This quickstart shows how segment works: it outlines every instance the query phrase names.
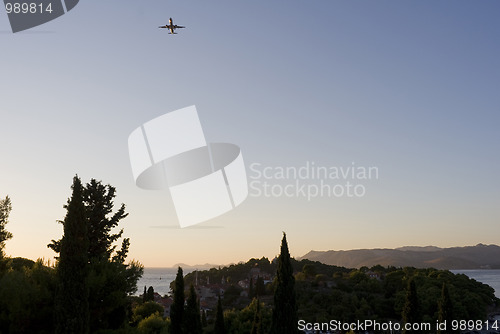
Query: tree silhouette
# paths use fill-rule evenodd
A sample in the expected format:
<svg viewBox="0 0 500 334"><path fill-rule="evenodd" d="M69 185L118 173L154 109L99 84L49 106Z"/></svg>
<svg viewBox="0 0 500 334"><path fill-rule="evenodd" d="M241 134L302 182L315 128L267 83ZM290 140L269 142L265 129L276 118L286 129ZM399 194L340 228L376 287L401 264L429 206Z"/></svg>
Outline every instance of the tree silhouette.
<svg viewBox="0 0 500 334"><path fill-rule="evenodd" d="M223 310L220 295L218 297L218 301L217 306L215 323L214 328L214 334L227 334L224 321Z"/></svg>
<svg viewBox="0 0 500 334"><path fill-rule="evenodd" d="M85 252L88 265L86 276L89 290L90 330L94 332L103 329L118 329L127 322L127 312L129 301L127 297L138 289L136 284L143 272L143 268L140 263L133 261L129 264L125 264L130 242L128 238L123 239L120 249L115 252L116 247L115 242L122 236L123 230L116 233L111 232L126 215L124 203L113 214L113 200L116 195L116 189L109 185L104 185L99 181L93 179L83 187L80 181L79 205L83 213L82 224L86 227L87 239ZM53 240L48 246L61 256L64 237L59 240ZM66 230L66 220L61 222Z"/></svg>
<svg viewBox="0 0 500 334"><path fill-rule="evenodd" d="M4 252L3 250L5 246L5 241L12 238L12 233L8 232L5 227L8 222L8 218L12 208L10 199L7 195L6 198L0 201L0 274L6 270L6 262L4 259Z"/></svg>
<svg viewBox="0 0 500 334"><path fill-rule="evenodd" d="M264 334L262 320L262 315L260 301L257 297L256 303L257 302L256 310L254 316L254 318L252 324L251 334Z"/></svg>
<svg viewBox="0 0 500 334"><path fill-rule="evenodd" d="M64 227L64 234L60 242L60 255L57 267L58 288L56 293L55 304L56 326L56 333L89 333L89 301L88 303L89 292L87 279L88 273L88 233L86 221L85 208L83 202L83 188L80 180L76 175L73 180L72 191L72 196L66 205L67 213L63 223Z"/></svg>
<svg viewBox="0 0 500 334"><path fill-rule="evenodd" d="M253 285L254 285L253 281L253 277L250 278L249 287L249 295L248 293L249 298L253 298L255 293L254 294L254 289Z"/></svg>
<svg viewBox="0 0 500 334"><path fill-rule="evenodd" d="M184 325L185 333L201 333L202 331L201 319L199 303L198 302L196 293L193 285L191 283L184 314Z"/></svg>
<svg viewBox="0 0 500 334"><path fill-rule="evenodd" d="M286 236L284 232L281 244L281 251L278 260L278 265L276 279L276 286L274 296L274 307L272 317L271 333L276 334L284 334L297 333L297 326L298 320L295 289L295 283Z"/></svg>
<svg viewBox="0 0 500 334"><path fill-rule="evenodd" d="M207 326L208 324L206 315L206 311L204 309L201 314L201 320L202 326L203 328Z"/></svg>
<svg viewBox="0 0 500 334"><path fill-rule="evenodd" d="M178 266L178 271L175 279L173 305L172 303L170 312L171 324L171 334L182 334L183 332L184 303L185 299L184 290L184 281L182 268Z"/></svg>
<svg viewBox="0 0 500 334"><path fill-rule="evenodd" d="M264 280L262 277L258 276L256 281L255 288L255 295L258 297L263 296L265 293L265 287Z"/></svg>
<svg viewBox="0 0 500 334"><path fill-rule="evenodd" d="M150 286L147 291L146 295L147 297L146 296L147 301L154 301L154 288L151 286Z"/></svg>

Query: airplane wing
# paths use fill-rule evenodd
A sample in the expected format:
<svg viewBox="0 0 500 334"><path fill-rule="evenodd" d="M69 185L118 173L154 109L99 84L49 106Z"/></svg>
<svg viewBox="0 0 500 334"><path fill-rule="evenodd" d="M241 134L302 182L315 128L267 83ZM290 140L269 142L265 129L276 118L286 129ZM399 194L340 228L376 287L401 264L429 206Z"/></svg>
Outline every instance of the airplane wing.
<svg viewBox="0 0 500 334"><path fill-rule="evenodd" d="M184 28L186 27L182 26L175 25L174 27L175 29L180 28Z"/></svg>

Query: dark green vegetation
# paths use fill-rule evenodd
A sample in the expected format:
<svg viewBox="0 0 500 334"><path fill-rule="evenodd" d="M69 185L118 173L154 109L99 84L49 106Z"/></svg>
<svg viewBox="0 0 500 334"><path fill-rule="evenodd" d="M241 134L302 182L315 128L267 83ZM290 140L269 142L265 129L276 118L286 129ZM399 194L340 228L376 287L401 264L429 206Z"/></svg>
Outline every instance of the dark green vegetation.
<svg viewBox="0 0 500 334"><path fill-rule="evenodd" d="M113 233L121 219L127 216L124 204L113 214L115 191L113 187L94 180L84 186L78 177L74 177L72 188L72 195L64 207L67 211L65 218L60 222L63 226L63 237L57 241L53 240L48 246L58 253L56 265L52 266L40 260L36 262L21 258L7 259L0 255L0 261L4 264L0 269L0 333L73 333L122 332L132 324L132 295L136 290L136 284L143 271L142 265L136 262L125 263L130 243L128 237L122 240L121 246L117 251L114 243L122 237L123 230ZM3 238L0 243L3 249L3 242L11 236L4 228L10 209L10 200L7 205L0 201L0 231Z"/></svg>
<svg viewBox="0 0 500 334"><path fill-rule="evenodd" d="M440 299L438 303L438 319L440 323L451 323L455 319L453 315L453 306L446 283L443 283ZM439 333L452 333L451 327L444 330L439 329Z"/></svg>
<svg viewBox="0 0 500 334"><path fill-rule="evenodd" d="M298 318L310 322L327 322L333 319L345 322L368 319L380 321L413 321L434 323L438 319L450 319L450 314L455 319L485 319L489 308L500 305L500 301L495 296L492 288L469 278L462 274L456 275L447 270L386 267L376 266L370 268L350 269L332 266L306 260L298 261L291 259L294 276ZM260 301L245 295L245 291L251 291L242 287L237 283L244 280L250 281L250 272L262 267L259 273L276 273L278 269L278 259L271 261L263 259L252 259L246 263L198 272L198 281L222 283L223 276L226 290L223 301L226 333L250 333L259 329L265 333L271 333L275 293L277 289L278 280L275 275L272 281L265 286L265 294L260 297ZM193 272L185 277L185 282L193 282L197 273ZM209 319L214 319L216 315L209 313ZM260 302L259 310L256 306Z"/></svg>
<svg viewBox="0 0 500 334"><path fill-rule="evenodd" d="M225 328L225 323L224 318L222 305L220 296L218 296L218 300L217 304L216 315L214 326L214 334L226 334L227 332Z"/></svg>
<svg viewBox="0 0 500 334"><path fill-rule="evenodd" d="M55 269L47 266L40 260L36 262L21 258L13 258L5 260L7 269L0 276L0 333L54 333L55 326L54 321L54 298L56 287L56 274Z"/></svg>
<svg viewBox="0 0 500 334"><path fill-rule="evenodd" d="M494 290L487 285L475 281L462 274L457 275L445 270L429 269L401 268L376 266L369 269L365 267L358 270L336 272L331 276L322 273L318 270L314 277L308 277L302 273L295 275L302 277L296 281L297 288L299 311L299 318L319 322L335 319L343 321L351 321L368 319L379 320L402 320L405 312L407 316L418 321L435 322L438 318L440 300L442 300L442 285L446 284L455 319L486 319L488 306L500 305L500 301L494 296ZM414 291L412 285L411 280L414 284Z"/></svg>
<svg viewBox="0 0 500 334"><path fill-rule="evenodd" d="M64 234L62 240L58 243L60 252L60 256L57 266L56 276L57 286L55 300L56 333L88 333L90 329L89 300L89 286L88 282L89 264L88 254L89 244L88 228L86 222L86 212L83 196L83 187L79 178L74 176L72 188L73 192L66 207L67 211L66 217L62 223L64 227Z"/></svg>
<svg viewBox="0 0 500 334"><path fill-rule="evenodd" d="M187 299L186 306L184 314L184 333L201 333L202 331L201 317L200 308L195 290L193 285L190 285L189 295Z"/></svg>
<svg viewBox="0 0 500 334"><path fill-rule="evenodd" d="M405 301L402 313L402 317L403 323L413 324L419 322L419 301L416 289L416 285L414 280L410 277L406 290ZM413 333L417 331L408 330L404 329L403 333Z"/></svg>

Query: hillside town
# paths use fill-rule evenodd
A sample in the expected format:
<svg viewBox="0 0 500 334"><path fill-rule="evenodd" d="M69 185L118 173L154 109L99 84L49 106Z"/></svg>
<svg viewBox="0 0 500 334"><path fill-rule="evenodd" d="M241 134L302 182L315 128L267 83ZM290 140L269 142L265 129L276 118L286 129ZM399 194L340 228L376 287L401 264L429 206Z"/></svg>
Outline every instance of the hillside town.
<svg viewBox="0 0 500 334"><path fill-rule="evenodd" d="M247 277L239 280L234 284L230 278L224 276L219 280L210 279L210 275L204 275L197 270L190 275L194 275L194 286L198 299L201 312L205 312L209 314L216 309L219 295L223 300L227 291L230 298L236 302L239 300L243 302L248 302L248 300L258 295L261 300L265 302L272 300L272 294L266 286L273 282L274 276L268 272L262 270L257 265L248 271ZM170 308L173 303L173 294L160 295L158 292L154 292L154 301L162 306L164 310L163 317L170 317ZM139 296L144 299L145 295L143 294Z"/></svg>

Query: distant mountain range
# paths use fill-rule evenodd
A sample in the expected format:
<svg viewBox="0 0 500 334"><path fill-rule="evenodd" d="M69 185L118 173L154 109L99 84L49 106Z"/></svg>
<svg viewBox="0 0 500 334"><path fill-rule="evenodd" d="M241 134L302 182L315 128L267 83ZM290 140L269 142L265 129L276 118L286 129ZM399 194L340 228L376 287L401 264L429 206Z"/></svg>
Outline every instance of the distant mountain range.
<svg viewBox="0 0 500 334"><path fill-rule="evenodd" d="M359 268L363 266L371 267L375 265L403 267L408 266L419 268L424 268L431 267L439 269L500 269L500 246L494 245L489 245L479 244L474 246L443 248L433 246L419 247L409 246L393 249L364 249L341 251L311 251L299 259L308 259L314 261L318 261L329 265L333 265L351 268Z"/></svg>
<svg viewBox="0 0 500 334"><path fill-rule="evenodd" d="M221 267L221 265L211 264L206 263L204 264L190 265L183 263L178 263L174 265L171 267L176 269L179 267L180 267L184 270L208 270L208 269Z"/></svg>

